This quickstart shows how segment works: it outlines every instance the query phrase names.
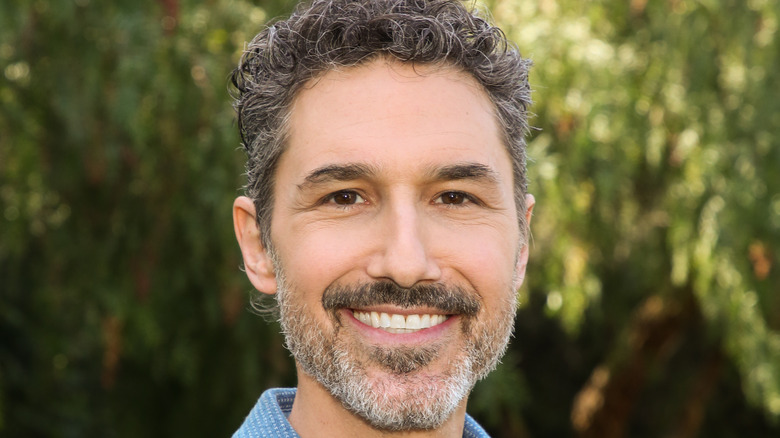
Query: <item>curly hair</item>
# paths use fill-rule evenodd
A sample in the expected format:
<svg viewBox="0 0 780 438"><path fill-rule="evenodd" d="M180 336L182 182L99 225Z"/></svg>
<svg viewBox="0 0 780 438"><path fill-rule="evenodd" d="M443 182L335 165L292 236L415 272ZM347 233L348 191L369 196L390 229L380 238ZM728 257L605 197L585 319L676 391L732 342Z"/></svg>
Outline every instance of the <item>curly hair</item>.
<svg viewBox="0 0 780 438"><path fill-rule="evenodd" d="M246 195L254 201L263 245L270 249L270 228L275 170L285 147L291 104L299 90L308 82L336 68L357 66L382 56L406 63L420 63L453 67L473 76L483 88L495 107L496 116L503 131L503 139L512 161L516 203L523 243L528 235L525 214L526 172L525 137L529 129L527 112L531 102L528 72L531 62L523 58L500 29L464 6L459 0L314 0L309 4L300 4L288 19L270 24L248 44L238 65L231 75L241 140L248 157Z"/></svg>

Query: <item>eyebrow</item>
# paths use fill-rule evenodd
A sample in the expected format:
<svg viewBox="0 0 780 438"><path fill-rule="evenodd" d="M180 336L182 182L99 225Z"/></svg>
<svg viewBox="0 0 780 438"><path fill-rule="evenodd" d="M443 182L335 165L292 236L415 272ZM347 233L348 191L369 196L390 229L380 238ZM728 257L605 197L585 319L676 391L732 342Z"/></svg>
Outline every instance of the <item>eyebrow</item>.
<svg viewBox="0 0 780 438"><path fill-rule="evenodd" d="M458 180L462 180L466 179L479 181L491 184L498 184L500 179L497 173L487 165L476 163L460 163L458 164L448 165L443 167L434 169L432 173L435 180L447 181Z"/></svg>
<svg viewBox="0 0 780 438"><path fill-rule="evenodd" d="M375 176L378 172L372 167L364 164L353 163L349 164L332 164L323 166L312 171L305 177L303 183L297 185L299 190L304 190L310 186L335 181L351 181ZM430 173L431 179L439 181L472 180L489 184L499 184L500 179L497 173L489 166L479 163L459 163L431 169Z"/></svg>
<svg viewBox="0 0 780 438"><path fill-rule="evenodd" d="M304 182L297 186L301 190L309 186L334 181L350 181L373 176L377 173L372 167L362 164L331 164L313 170L304 178Z"/></svg>

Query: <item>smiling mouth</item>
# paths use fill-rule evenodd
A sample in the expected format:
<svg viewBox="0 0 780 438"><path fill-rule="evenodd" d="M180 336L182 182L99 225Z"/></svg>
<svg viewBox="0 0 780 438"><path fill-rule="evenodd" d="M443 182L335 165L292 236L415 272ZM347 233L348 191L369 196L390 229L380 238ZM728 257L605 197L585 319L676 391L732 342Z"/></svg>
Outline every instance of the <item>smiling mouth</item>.
<svg viewBox="0 0 780 438"><path fill-rule="evenodd" d="M441 324L449 318L447 315L435 314L413 314L409 315L389 314L384 312L366 311L353 310L353 316L361 322L372 327L391 333L396 334L412 333Z"/></svg>

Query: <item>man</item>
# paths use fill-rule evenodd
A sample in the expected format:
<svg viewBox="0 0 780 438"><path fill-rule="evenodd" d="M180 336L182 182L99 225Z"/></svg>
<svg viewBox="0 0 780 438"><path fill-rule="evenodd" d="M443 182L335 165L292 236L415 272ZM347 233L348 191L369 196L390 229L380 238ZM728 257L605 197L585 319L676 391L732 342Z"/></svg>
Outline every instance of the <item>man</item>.
<svg viewBox="0 0 780 438"><path fill-rule="evenodd" d="M524 139L530 95L527 79L528 64L497 29L453 0L317 0L261 32L249 45L233 75L240 131L248 156L246 194L234 202L234 224L249 279L259 292L276 296L287 346L294 356L298 374L298 388L266 390L235 436L329 437L418 436L488 436L466 412L467 397L474 384L493 369L506 349L516 311L516 291L523 281L528 254L528 225L534 201L526 192Z"/></svg>

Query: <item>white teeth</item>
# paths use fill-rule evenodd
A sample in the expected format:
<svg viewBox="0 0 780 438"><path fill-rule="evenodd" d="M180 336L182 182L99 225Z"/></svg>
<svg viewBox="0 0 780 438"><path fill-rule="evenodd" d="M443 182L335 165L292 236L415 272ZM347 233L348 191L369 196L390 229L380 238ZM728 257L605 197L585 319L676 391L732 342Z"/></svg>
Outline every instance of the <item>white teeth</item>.
<svg viewBox="0 0 780 438"><path fill-rule="evenodd" d="M394 314L391 318L391 323L390 328L398 328L396 329L406 328L406 322L404 316L396 314Z"/></svg>
<svg viewBox="0 0 780 438"><path fill-rule="evenodd" d="M391 333L409 333L432 327L442 323L447 319L447 315L431 314L414 314L406 316L398 314L390 314L383 312L373 312L352 311L355 318L362 322L375 328L380 328Z"/></svg>

